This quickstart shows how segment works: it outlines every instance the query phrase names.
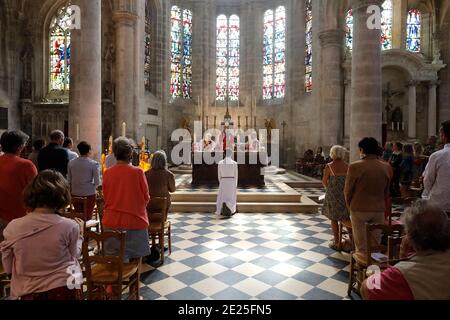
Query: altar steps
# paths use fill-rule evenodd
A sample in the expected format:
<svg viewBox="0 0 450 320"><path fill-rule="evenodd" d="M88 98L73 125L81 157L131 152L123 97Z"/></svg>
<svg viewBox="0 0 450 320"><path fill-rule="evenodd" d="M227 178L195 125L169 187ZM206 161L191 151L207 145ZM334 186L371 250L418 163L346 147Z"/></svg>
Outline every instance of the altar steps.
<svg viewBox="0 0 450 320"><path fill-rule="evenodd" d="M284 213L288 214L297 213L302 213L311 214L318 213L319 205L307 197L302 196L300 202L299 200L290 202L280 202L280 200L273 202L269 201L263 197L258 202L252 202L238 201L238 209L240 213ZM171 207L171 212L182 213L214 213L216 209L216 196L208 201L195 202L193 201L173 201Z"/></svg>

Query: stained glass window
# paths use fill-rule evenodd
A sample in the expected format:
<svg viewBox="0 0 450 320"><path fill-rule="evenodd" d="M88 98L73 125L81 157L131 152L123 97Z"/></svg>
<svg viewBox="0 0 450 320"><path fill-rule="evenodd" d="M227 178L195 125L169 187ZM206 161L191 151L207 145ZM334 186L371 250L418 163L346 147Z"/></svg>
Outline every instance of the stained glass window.
<svg viewBox="0 0 450 320"><path fill-rule="evenodd" d="M419 10L415 9L411 9L408 13L407 24L407 50L414 52L420 52L421 48L421 14Z"/></svg>
<svg viewBox="0 0 450 320"><path fill-rule="evenodd" d="M312 39L313 35L312 30L312 0L305 0L305 19L306 23L305 34L306 38L305 55L305 92L309 93L312 92L312 65L313 61L312 48Z"/></svg>
<svg viewBox="0 0 450 320"><path fill-rule="evenodd" d="M216 75L216 99L219 101L239 101L240 61L240 20L237 15L233 15L228 18L224 15L217 16L217 29L216 62L217 66Z"/></svg>
<svg viewBox="0 0 450 320"><path fill-rule="evenodd" d="M177 6L173 6L171 10L171 94L172 98L180 98L191 99L192 74L192 12L187 9L182 9Z"/></svg>
<svg viewBox="0 0 450 320"><path fill-rule="evenodd" d="M284 6L280 6L275 10L266 10L264 17L264 27L263 50L263 99L268 100L280 98L284 98L285 94L285 78L286 56L286 11Z"/></svg>
<svg viewBox="0 0 450 320"><path fill-rule="evenodd" d="M349 9L347 13L346 20L346 44L347 48L351 51L353 47L353 29L354 25L353 14L353 10L351 9Z"/></svg>
<svg viewBox="0 0 450 320"><path fill-rule="evenodd" d="M62 7L51 21L49 32L49 54L50 58L49 65L49 91L65 91L69 90L70 82L70 44L71 34L69 29L72 23L72 10L68 7Z"/></svg>
<svg viewBox="0 0 450 320"><path fill-rule="evenodd" d="M382 6L383 12L382 10L381 27L382 25L381 34L381 41L382 49L385 50L392 49L392 31L393 13L392 0L385 0Z"/></svg>
<svg viewBox="0 0 450 320"><path fill-rule="evenodd" d="M144 45L145 49L144 56L144 81L145 89L149 91L151 90L151 81L150 77L151 73L151 9L149 1L146 1L146 5L145 28L145 32Z"/></svg>

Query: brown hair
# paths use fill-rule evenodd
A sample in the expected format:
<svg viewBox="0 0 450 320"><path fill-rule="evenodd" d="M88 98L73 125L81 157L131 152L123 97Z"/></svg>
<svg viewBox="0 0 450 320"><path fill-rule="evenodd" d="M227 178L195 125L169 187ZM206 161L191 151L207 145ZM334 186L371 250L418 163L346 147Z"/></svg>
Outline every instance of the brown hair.
<svg viewBox="0 0 450 320"><path fill-rule="evenodd" d="M71 200L69 184L62 174L53 170L45 170L40 173L33 180L24 190L24 200L25 206L33 210L37 208L49 208L54 209L57 211L64 208L70 204Z"/></svg>

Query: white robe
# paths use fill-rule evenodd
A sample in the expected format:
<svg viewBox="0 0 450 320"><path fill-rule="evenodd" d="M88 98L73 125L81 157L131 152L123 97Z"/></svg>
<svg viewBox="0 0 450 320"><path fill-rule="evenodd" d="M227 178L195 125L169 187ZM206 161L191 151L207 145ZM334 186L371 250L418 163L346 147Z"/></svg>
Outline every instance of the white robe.
<svg viewBox="0 0 450 320"><path fill-rule="evenodd" d="M217 199L216 210L216 215L221 215L223 203L227 203L226 204L233 214L237 211L237 197L238 175L238 165L235 161L228 157L227 158L219 162L218 169L219 187L219 191Z"/></svg>

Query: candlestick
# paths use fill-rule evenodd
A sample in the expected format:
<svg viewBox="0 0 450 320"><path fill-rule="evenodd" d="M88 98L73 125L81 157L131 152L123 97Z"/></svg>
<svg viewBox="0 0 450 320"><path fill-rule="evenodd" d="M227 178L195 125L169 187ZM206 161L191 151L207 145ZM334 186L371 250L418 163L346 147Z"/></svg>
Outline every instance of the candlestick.
<svg viewBox="0 0 450 320"><path fill-rule="evenodd" d="M257 123L257 118L258 117L254 116L254 129L256 129Z"/></svg>
<svg viewBox="0 0 450 320"><path fill-rule="evenodd" d="M122 137L126 137L126 124L124 121L122 124Z"/></svg>
<svg viewBox="0 0 450 320"><path fill-rule="evenodd" d="M214 129L218 128L217 127L217 124L216 126L217 122L217 116L214 116Z"/></svg>
<svg viewBox="0 0 450 320"><path fill-rule="evenodd" d="M241 121L241 116L238 116L238 128L242 127L241 126L241 122L240 119Z"/></svg>
<svg viewBox="0 0 450 320"><path fill-rule="evenodd" d="M397 122L397 131L400 131L400 122Z"/></svg>
<svg viewBox="0 0 450 320"><path fill-rule="evenodd" d="M392 127L392 131L394 131L394 122L391 123Z"/></svg>
<svg viewBox="0 0 450 320"><path fill-rule="evenodd" d="M249 123L248 122L249 118L250 117L246 116L246 129L247 131L249 127Z"/></svg>

